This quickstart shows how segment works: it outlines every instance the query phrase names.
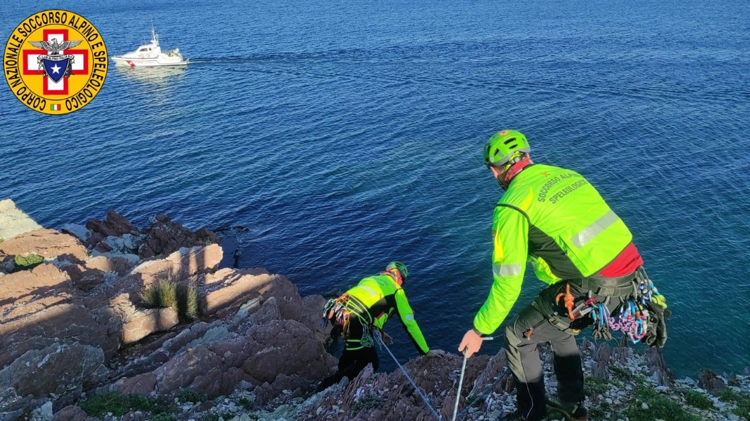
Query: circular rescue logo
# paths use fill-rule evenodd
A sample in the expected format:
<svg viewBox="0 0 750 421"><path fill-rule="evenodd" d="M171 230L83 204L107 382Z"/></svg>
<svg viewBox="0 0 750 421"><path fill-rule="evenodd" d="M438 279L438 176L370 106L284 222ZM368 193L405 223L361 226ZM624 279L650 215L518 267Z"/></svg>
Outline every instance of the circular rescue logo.
<svg viewBox="0 0 750 421"><path fill-rule="evenodd" d="M101 89L106 77L108 65L108 55L102 36L92 23L78 14L63 10L47 10L35 14L23 20L12 32L5 47L3 58L3 73L12 92L24 105L36 111L47 114L65 114L78 110L91 102Z"/></svg>

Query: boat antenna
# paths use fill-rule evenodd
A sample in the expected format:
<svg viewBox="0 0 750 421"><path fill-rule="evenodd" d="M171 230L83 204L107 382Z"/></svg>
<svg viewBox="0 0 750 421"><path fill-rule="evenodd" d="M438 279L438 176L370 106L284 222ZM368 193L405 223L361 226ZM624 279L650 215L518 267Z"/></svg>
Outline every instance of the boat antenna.
<svg viewBox="0 0 750 421"><path fill-rule="evenodd" d="M153 23L153 16L151 19L152 29L151 27L152 38L152 42L155 46L159 47L158 36L155 32L154 26Z"/></svg>

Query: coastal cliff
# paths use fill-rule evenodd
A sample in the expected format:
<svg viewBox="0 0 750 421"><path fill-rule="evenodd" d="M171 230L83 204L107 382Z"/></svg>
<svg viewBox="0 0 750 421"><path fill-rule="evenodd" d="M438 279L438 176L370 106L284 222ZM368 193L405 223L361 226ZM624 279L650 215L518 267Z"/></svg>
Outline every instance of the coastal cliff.
<svg viewBox="0 0 750 421"><path fill-rule="evenodd" d="M345 380L322 392L314 393L318 382L335 371L336 358L328 352L330 328L320 328L320 315L326 299L318 295L303 297L286 277L258 268L243 269L227 267L220 237L206 228L191 232L165 215L156 215L147 228L137 228L112 209L102 220L91 219L84 225L67 224L58 230L41 227L7 199L0 203L0 421L9 420L260 420L436 420L433 408L443 420L452 418L463 358L451 352L439 357L419 357L405 363L404 368L429 401L429 407L400 370L374 374L369 367L351 382ZM741 420L750 417L750 372L719 375L705 369L695 379L674 379L657 349L636 351L625 343L616 344L583 342L588 402L594 420ZM506 368L504 350L493 356L479 355L468 360L459 406L459 420L492 420L514 410L513 381ZM547 387L554 391L556 381L551 371L551 353L543 349Z"/></svg>

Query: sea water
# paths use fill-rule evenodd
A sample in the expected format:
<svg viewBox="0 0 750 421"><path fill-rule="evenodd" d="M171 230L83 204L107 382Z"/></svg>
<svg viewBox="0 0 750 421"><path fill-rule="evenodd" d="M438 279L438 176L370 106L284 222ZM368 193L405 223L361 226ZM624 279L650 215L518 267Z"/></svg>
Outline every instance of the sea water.
<svg viewBox="0 0 750 421"><path fill-rule="evenodd" d="M111 66L100 94L82 110L63 116L42 115L25 108L6 87L0 86L0 196L11 198L40 223L51 228L101 217L112 207L142 227L156 213L165 213L190 228L244 226L239 265L263 268L288 276L304 295L338 293L397 259L407 263L411 274L406 291L430 347L454 351L492 285L490 228L493 208L502 192L483 164L481 149L488 137L500 129L513 128L526 133L536 162L573 168L591 181L631 229L648 271L673 309L665 358L676 374L695 375L700 367L737 372L750 364L750 175L750 3L743 1L539 1L276 1L176 2L135 0L128 2L63 1L5 2L0 13L0 34L4 41L26 16L51 8L70 10L90 20L102 34L110 55L125 53L148 41L153 24L165 49L179 48L191 61L187 68L155 71L125 70ZM403 361L417 354L395 320L386 326L396 339L395 353ZM527 304L544 285L527 272L522 293L511 315ZM485 344L481 351L494 354L502 345L502 328L495 342Z"/></svg>

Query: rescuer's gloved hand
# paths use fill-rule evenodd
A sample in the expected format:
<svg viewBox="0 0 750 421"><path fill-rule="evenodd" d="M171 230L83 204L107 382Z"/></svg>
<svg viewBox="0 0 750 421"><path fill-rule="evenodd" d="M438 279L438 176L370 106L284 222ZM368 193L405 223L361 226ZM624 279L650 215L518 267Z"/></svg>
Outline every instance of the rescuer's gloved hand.
<svg viewBox="0 0 750 421"><path fill-rule="evenodd" d="M426 355L426 356L431 358L435 357L440 358L447 358L448 354L444 351L439 349L434 349L429 351Z"/></svg>

